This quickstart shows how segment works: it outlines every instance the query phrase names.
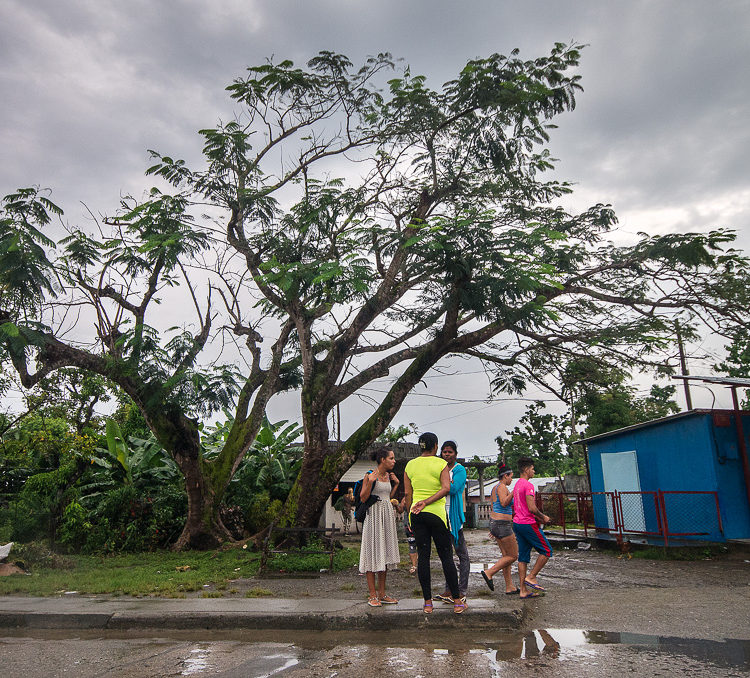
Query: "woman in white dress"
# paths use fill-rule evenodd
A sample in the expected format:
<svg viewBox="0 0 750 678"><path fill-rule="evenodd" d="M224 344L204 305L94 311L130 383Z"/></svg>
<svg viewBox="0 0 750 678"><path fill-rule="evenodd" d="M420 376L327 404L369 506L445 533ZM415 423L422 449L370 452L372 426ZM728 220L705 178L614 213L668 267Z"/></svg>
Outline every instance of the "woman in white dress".
<svg viewBox="0 0 750 678"><path fill-rule="evenodd" d="M385 590L387 569L396 569L400 561L396 524L395 508L391 500L395 496L399 483L393 471L395 464L394 451L379 447L370 457L378 465L375 470L365 475L360 492L360 498L363 503L373 494L378 497L377 501L369 507L363 526L359 568L360 572L366 574L369 593L368 605L378 607L384 604L395 604L399 601L385 594ZM378 576L376 590L376 572Z"/></svg>

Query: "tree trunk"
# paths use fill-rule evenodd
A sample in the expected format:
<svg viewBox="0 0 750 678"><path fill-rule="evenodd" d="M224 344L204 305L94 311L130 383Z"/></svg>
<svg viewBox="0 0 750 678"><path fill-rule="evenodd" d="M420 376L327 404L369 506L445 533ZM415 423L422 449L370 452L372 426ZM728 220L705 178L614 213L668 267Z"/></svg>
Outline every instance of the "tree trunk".
<svg viewBox="0 0 750 678"><path fill-rule="evenodd" d="M234 541L219 517L219 506L223 492L217 493L216 488L212 487L210 475L206 473L197 455L179 458L178 464L184 475L188 502L188 513L186 523L180 536L173 546L173 550L205 550L215 548L227 541Z"/></svg>
<svg viewBox="0 0 750 678"><path fill-rule="evenodd" d="M326 502L343 474L349 469L356 458L356 452L343 447L332 449L328 443L328 427L324 424L315 425L306 441L301 469L286 501L281 518L281 524L302 527L317 527Z"/></svg>

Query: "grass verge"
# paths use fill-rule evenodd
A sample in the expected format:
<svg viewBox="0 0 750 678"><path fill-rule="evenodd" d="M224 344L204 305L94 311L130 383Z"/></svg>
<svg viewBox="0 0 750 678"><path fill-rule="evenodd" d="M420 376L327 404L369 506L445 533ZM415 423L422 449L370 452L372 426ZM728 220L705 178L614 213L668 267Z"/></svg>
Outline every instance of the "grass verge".
<svg viewBox="0 0 750 678"><path fill-rule="evenodd" d="M674 561L687 561L710 560L726 556L728 552L728 548L723 545L712 545L708 546L686 547L666 547L668 548L654 546L639 548L631 550L632 557L644 559Z"/></svg>
<svg viewBox="0 0 750 678"><path fill-rule="evenodd" d="M238 579L253 577L258 572L260 554L239 549L229 549L225 551L205 552L194 551L180 552L165 551L103 556L66 555L63 559L44 558L32 563L27 561L31 574L0 577L0 595L21 594L39 596L58 595L67 591L76 591L83 594L101 594L138 596L185 597L185 593L202 591L205 585L210 585L218 592L226 590L228 584ZM293 572L311 571L316 572L329 566L328 555L290 555L271 558L268 565L270 570ZM334 559L334 570L338 571L357 565L359 558L359 548L338 550ZM211 593L211 597L219 597L222 593Z"/></svg>
<svg viewBox="0 0 750 678"><path fill-rule="evenodd" d="M188 592L201 590L206 583L222 587L229 581L253 576L258 570L259 554L235 549L218 552L177 552L166 551L106 556L93 556L71 555L65 557L66 565L64 569L40 564L30 567L31 575L16 575L0 578L0 595L17 594L48 596L71 590L87 594L106 594L139 596L148 595L175 597Z"/></svg>

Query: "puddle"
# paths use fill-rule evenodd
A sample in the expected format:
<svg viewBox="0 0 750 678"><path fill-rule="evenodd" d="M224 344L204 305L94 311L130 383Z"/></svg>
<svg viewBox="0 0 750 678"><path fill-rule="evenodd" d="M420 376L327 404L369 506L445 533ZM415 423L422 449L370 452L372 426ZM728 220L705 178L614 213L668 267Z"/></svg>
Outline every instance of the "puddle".
<svg viewBox="0 0 750 678"><path fill-rule="evenodd" d="M217 675L247 678L283 677L287 672L325 667L327 676L365 675L409 676L447 675L496 678L509 675L554 675L558 678L584 675L617 676L634 671L642 675L746 675L750 667L750 640L732 639L717 641L564 628L528 631L499 631L415 630L350 632L345 635L333 631L231 630L194 632L170 631L159 637L129 632L76 630L74 639L68 633L26 629L3 633L4 648L9 649L12 636L43 639L45 645L56 639L65 639L84 647L91 642L95 656L100 656L102 644L125 645L134 653L145 652L151 656L159 656L170 646L178 647L182 662L178 672L185 676ZM360 672L374 665L378 665L378 671ZM150 648L159 649L153 655Z"/></svg>
<svg viewBox="0 0 750 678"><path fill-rule="evenodd" d="M542 657L567 661L596 656L598 647L606 645L627 646L635 650L646 650L672 657L683 657L722 668L750 669L750 641L728 639L721 641L655 636L643 634L591 631L576 629L540 629L520 634L506 634L487 644L494 647L483 650L478 648L468 649L469 653L484 653L493 669L500 669L503 663L536 659ZM456 650L435 648L433 652L447 653L466 652L466 648Z"/></svg>

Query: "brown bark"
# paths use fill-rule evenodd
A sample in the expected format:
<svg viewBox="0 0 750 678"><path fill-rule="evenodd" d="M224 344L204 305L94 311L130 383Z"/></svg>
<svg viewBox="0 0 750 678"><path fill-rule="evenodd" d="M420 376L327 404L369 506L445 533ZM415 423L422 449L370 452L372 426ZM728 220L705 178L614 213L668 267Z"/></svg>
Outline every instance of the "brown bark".
<svg viewBox="0 0 750 678"><path fill-rule="evenodd" d="M216 488L212 488L208 475L203 470L197 456L182 457L178 463L184 475L188 502L188 513L186 523L180 536L173 546L173 550L184 550L188 549L203 550L215 548L227 541L233 541L229 532L222 523L219 514L219 508L220 500L217 496Z"/></svg>

